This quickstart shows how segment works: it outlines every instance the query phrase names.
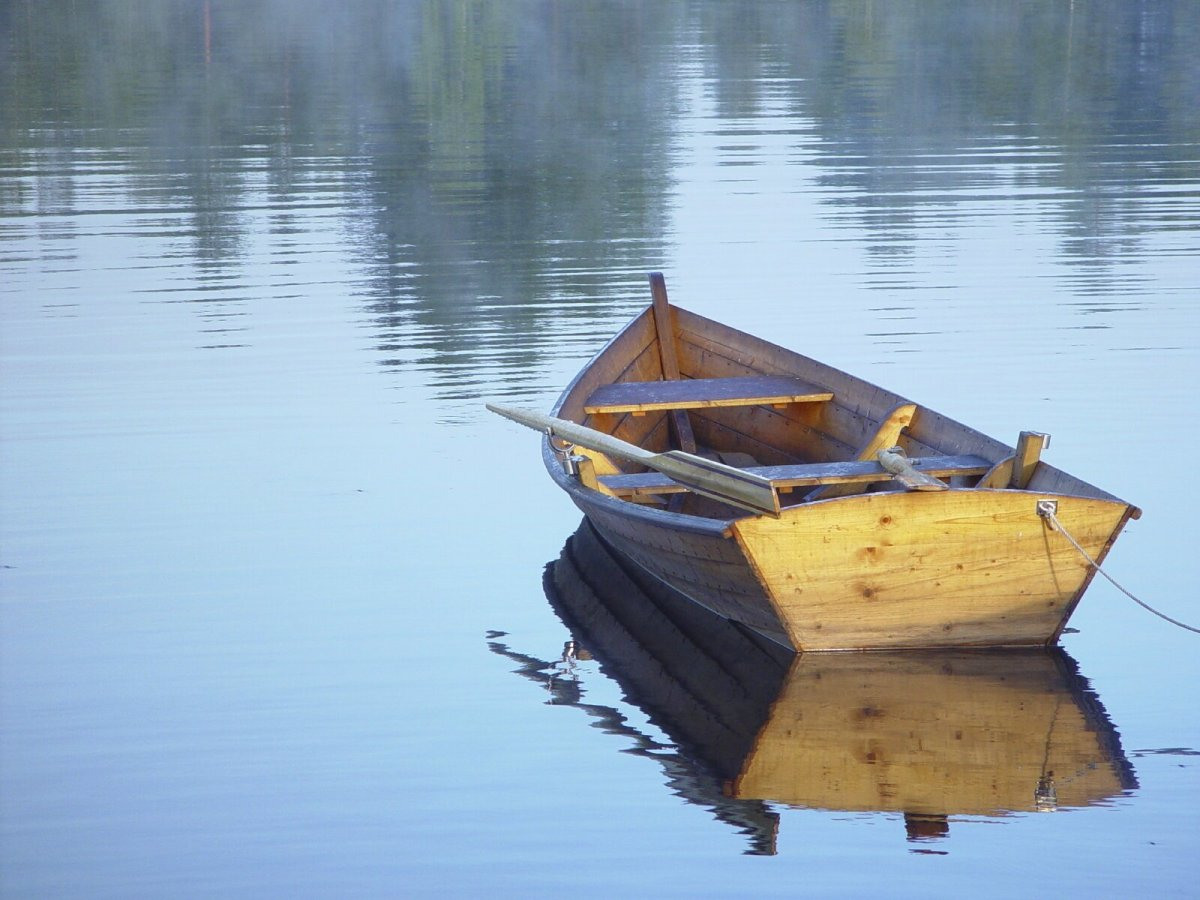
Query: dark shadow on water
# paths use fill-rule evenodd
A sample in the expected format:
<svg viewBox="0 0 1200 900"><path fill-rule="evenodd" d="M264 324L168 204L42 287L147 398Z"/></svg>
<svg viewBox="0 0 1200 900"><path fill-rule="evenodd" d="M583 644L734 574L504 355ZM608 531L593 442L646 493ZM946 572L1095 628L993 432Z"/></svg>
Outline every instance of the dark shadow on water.
<svg viewBox="0 0 1200 900"><path fill-rule="evenodd" d="M674 792L748 835L752 854L774 854L780 819L770 803L821 810L902 814L907 838L915 852L941 852L928 847L948 837L955 816L995 817L1103 804L1138 786L1117 732L1074 660L1060 649L1027 651L816 653L797 655L700 607L618 557L584 521L544 574L549 603L572 635L558 661L524 655L493 639L489 648L519 663L518 673L546 687L550 703L582 709L605 731L628 739L636 752L656 760ZM637 730L617 708L586 703L577 661L594 657L622 691L672 742L668 745Z"/></svg>

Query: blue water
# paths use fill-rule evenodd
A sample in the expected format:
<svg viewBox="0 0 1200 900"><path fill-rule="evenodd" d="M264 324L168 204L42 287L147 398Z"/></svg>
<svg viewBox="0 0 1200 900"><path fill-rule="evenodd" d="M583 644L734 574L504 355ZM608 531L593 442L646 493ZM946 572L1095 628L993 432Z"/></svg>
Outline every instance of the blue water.
<svg viewBox="0 0 1200 900"><path fill-rule="evenodd" d="M0 894L12 897L526 895L934 894L1192 894L1196 851L1199 639L1152 617L1097 579L1062 642L1102 704L1138 784L1094 806L1045 814L952 817L945 838L911 843L899 815L767 805L780 818L775 856L746 856L747 837L671 787L671 738L592 660L572 670L585 704L619 715L631 730L592 727L596 717L561 703L492 646L553 662L570 636L548 605L541 580L579 520L542 470L535 436L482 410L488 398L545 409L581 364L648 299L645 271L663 270L674 302L823 359L1008 440L1024 429L1051 432L1050 462L1142 507L1106 567L1153 606L1196 624L1193 491L1185 470L1199 437L1193 388L1200 373L1200 137L1195 110L1200 9L1189 2L1070 4L671 3L640 5L221 3L19 3L0 11Z"/></svg>

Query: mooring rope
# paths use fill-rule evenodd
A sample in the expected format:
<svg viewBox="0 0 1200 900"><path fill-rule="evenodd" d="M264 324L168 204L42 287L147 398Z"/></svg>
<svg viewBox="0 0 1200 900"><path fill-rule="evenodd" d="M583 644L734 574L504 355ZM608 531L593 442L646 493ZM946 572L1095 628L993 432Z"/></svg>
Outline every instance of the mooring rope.
<svg viewBox="0 0 1200 900"><path fill-rule="evenodd" d="M1120 584L1101 567L1074 538L1057 518L1055 510L1049 503L1044 504L1038 503L1038 513L1049 522L1053 530L1060 532L1068 541L1094 569L1125 595L1146 610L1172 624L1191 632L1200 633L1200 629L1177 620L1159 611L1141 600Z"/></svg>

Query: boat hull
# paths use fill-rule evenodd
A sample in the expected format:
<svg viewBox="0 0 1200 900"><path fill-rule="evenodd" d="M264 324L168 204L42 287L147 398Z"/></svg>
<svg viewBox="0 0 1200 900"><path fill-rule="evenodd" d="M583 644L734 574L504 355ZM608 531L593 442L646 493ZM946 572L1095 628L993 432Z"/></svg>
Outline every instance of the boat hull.
<svg viewBox="0 0 1200 900"><path fill-rule="evenodd" d="M670 513L576 495L574 499L596 529L622 556L702 605L799 651L1048 646L1054 643L1094 573L1077 551L1036 512L1036 502L1053 498L1033 492L961 490L936 494L887 492L789 507L780 518L748 517L707 532L682 528ZM1121 502L1060 496L1057 517L1092 557L1101 561L1128 516L1128 507Z"/></svg>
<svg viewBox="0 0 1200 900"><path fill-rule="evenodd" d="M1094 560L1102 561L1126 522L1140 513L1135 507L1037 459L1027 462L1020 489L979 487L977 481L958 479L945 491L873 490L847 495L787 494L779 516L746 514L692 495L636 503L604 489L603 476L623 471L598 453L584 461L596 467L589 484L564 462L563 449L543 439L543 459L551 475L610 545L642 569L704 606L798 651L1033 646L1054 644L1095 571L1037 507L1042 500L1056 503L1057 519ZM671 308L680 379L706 379L789 376L828 392L829 401L693 409L688 415L697 444L757 459L762 467L852 459L906 399L812 359L676 307ZM677 426L664 412L598 412L588 398L607 385L665 379L658 329L650 310L631 321L579 374L556 403L552 414L658 453L669 449ZM915 405L897 443L911 456L969 454L993 469L1013 468L1015 449L925 407Z"/></svg>

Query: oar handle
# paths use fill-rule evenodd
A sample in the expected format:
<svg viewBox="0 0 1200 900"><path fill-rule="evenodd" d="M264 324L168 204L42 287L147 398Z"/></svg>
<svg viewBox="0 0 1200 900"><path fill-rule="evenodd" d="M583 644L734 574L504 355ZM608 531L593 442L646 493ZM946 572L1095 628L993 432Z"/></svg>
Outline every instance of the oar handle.
<svg viewBox="0 0 1200 900"><path fill-rule="evenodd" d="M636 462L658 471L692 491L742 509L777 516L781 513L778 496L770 480L714 461L680 451L657 454L607 434L570 421L500 404L486 404L489 410L531 428L599 452Z"/></svg>
<svg viewBox="0 0 1200 900"><path fill-rule="evenodd" d="M641 463L647 464L656 454L603 432L566 420L506 405L487 403L487 409L504 417L536 430L606 454Z"/></svg>

